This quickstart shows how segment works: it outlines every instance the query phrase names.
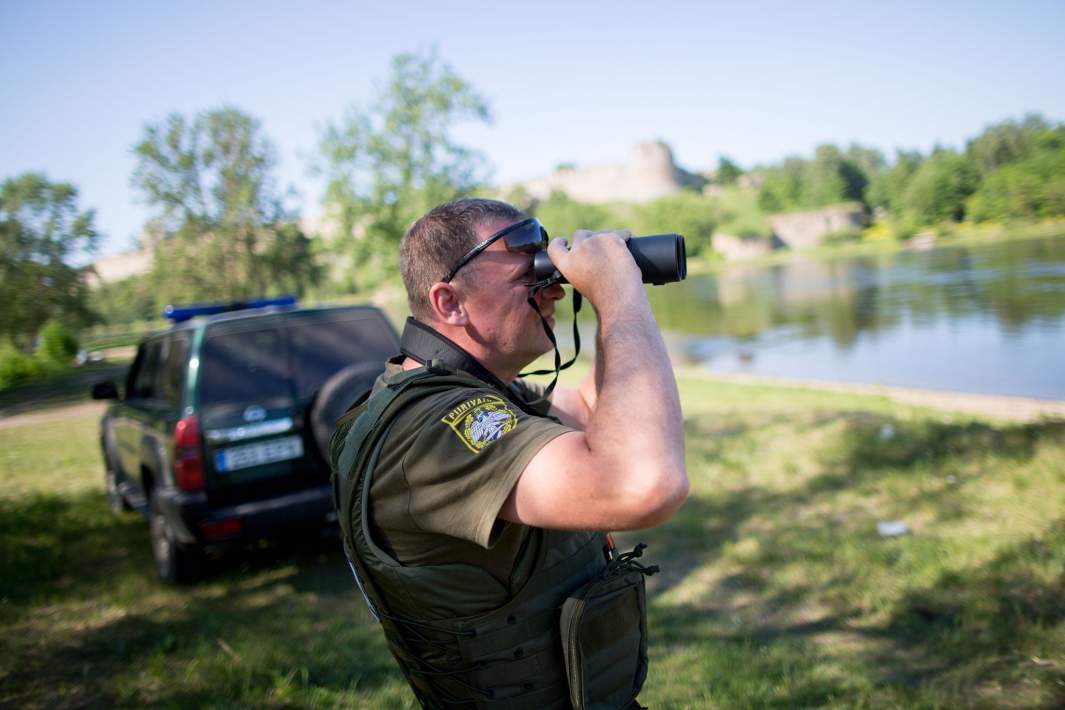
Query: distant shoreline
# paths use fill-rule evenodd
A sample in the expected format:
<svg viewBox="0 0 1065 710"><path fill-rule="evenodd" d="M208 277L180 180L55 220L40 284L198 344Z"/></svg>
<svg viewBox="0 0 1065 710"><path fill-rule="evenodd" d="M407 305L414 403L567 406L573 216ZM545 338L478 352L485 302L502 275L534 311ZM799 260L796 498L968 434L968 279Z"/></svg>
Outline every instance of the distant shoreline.
<svg viewBox="0 0 1065 710"><path fill-rule="evenodd" d="M872 239L798 250L780 249L763 256L746 259L725 260L720 258L710 259L700 256L688 257L688 275L713 273L735 267L765 266L806 259L825 259L876 254L890 254L919 248L923 250L944 247L1004 243L1020 240L1059 237L1065 237L1065 220L1050 220L1041 222L995 223L975 225L953 225L946 233L935 233L935 229L923 234L932 237L926 241L887 239Z"/></svg>
<svg viewBox="0 0 1065 710"><path fill-rule="evenodd" d="M966 414L974 414L995 419L1024 422L1030 422L1048 418L1065 419L1065 401L1015 396L983 394L893 386L757 375L712 372L689 366L675 368L679 377L718 381L736 384L809 389L867 396L884 397L895 402Z"/></svg>

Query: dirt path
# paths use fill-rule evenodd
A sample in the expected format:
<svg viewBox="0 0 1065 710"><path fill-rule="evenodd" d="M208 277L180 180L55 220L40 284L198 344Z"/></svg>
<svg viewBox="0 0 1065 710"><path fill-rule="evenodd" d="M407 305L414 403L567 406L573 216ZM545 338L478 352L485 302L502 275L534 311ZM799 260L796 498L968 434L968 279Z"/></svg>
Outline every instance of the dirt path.
<svg viewBox="0 0 1065 710"><path fill-rule="evenodd" d="M815 380L805 380L752 375L711 373L691 368L685 368L677 374L705 379L744 384L796 387L881 397L885 397L893 401L947 411L974 414L1004 420L1025 422L1046 419L1065 419L1065 401L1061 401L1009 396L992 395L888 386Z"/></svg>
<svg viewBox="0 0 1065 710"><path fill-rule="evenodd" d="M0 429L35 424L45 424L87 416L101 416L107 404L99 401L86 401L73 404L59 405L45 409L22 414L6 415L0 415Z"/></svg>
<svg viewBox="0 0 1065 710"><path fill-rule="evenodd" d="M123 378L128 367L128 362L100 364L73 371L57 379L20 385L0 392L0 428L68 419L95 413L101 415L107 403L101 401L86 400L86 396L94 383L105 380L117 381Z"/></svg>

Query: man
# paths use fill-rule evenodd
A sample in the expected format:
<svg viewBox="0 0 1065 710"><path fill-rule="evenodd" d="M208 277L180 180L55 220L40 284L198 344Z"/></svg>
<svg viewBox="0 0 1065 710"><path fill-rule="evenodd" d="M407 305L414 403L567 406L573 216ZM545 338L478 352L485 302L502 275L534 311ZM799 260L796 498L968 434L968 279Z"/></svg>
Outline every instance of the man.
<svg viewBox="0 0 1065 710"><path fill-rule="evenodd" d="M595 308L599 323L595 366L577 390L556 389L548 401L538 401L540 392L517 379L520 370L553 346L544 324L554 327L554 307L565 293L559 284L533 289L532 252L544 246L547 232L512 206L492 200L463 199L434 208L411 227L401 243L401 267L413 318L406 323L400 356L392 360L370 394L339 421L332 448L335 490L346 550L360 589L383 627L391 649L422 704L431 707L633 707L647 667L642 565L634 561L639 552L618 555L605 532L649 527L668 519L687 495L682 419L675 379L636 266L626 246L627 232L579 232L551 242L547 252L555 266Z"/></svg>

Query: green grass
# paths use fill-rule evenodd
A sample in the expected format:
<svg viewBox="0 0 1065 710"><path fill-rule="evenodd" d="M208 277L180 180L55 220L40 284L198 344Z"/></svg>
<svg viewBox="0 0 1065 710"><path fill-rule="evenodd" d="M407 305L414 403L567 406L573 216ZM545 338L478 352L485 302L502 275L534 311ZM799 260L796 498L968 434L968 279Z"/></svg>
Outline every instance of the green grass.
<svg viewBox="0 0 1065 710"><path fill-rule="evenodd" d="M1065 423L994 424L892 404L882 399L782 388L742 386L686 378L682 379L692 496L672 520L655 530L625 534L619 542L645 541L663 573L650 578L651 673L641 700L654 708L755 707L1060 707L1065 693ZM82 414L0 430L0 706L36 707L138 705L229 707L414 707L414 702L356 592L336 541L297 540L240 551L214 561L203 584L173 589L154 581L145 524L135 513L114 517L106 507L97 445L97 414ZM913 532L899 538L880 538L875 525L881 520L903 520Z"/></svg>

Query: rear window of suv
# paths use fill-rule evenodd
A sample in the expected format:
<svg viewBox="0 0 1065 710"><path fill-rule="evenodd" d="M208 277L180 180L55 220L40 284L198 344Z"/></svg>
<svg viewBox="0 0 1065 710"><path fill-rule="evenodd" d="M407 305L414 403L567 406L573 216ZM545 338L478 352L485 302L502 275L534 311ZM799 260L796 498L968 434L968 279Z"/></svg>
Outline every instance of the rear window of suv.
<svg viewBox="0 0 1065 710"><path fill-rule="evenodd" d="M281 398L290 400L293 396L287 343L279 323L275 321L271 327L232 329L208 329L201 356L200 400L203 405L229 403L262 402Z"/></svg>
<svg viewBox="0 0 1065 710"><path fill-rule="evenodd" d="M357 309L338 309L288 315L282 319L271 319L267 325L258 319L209 327L201 355L199 390L202 405L260 403L281 399L309 399L328 378L350 364L369 361L382 363L395 353L395 338L388 325L376 312Z"/></svg>

